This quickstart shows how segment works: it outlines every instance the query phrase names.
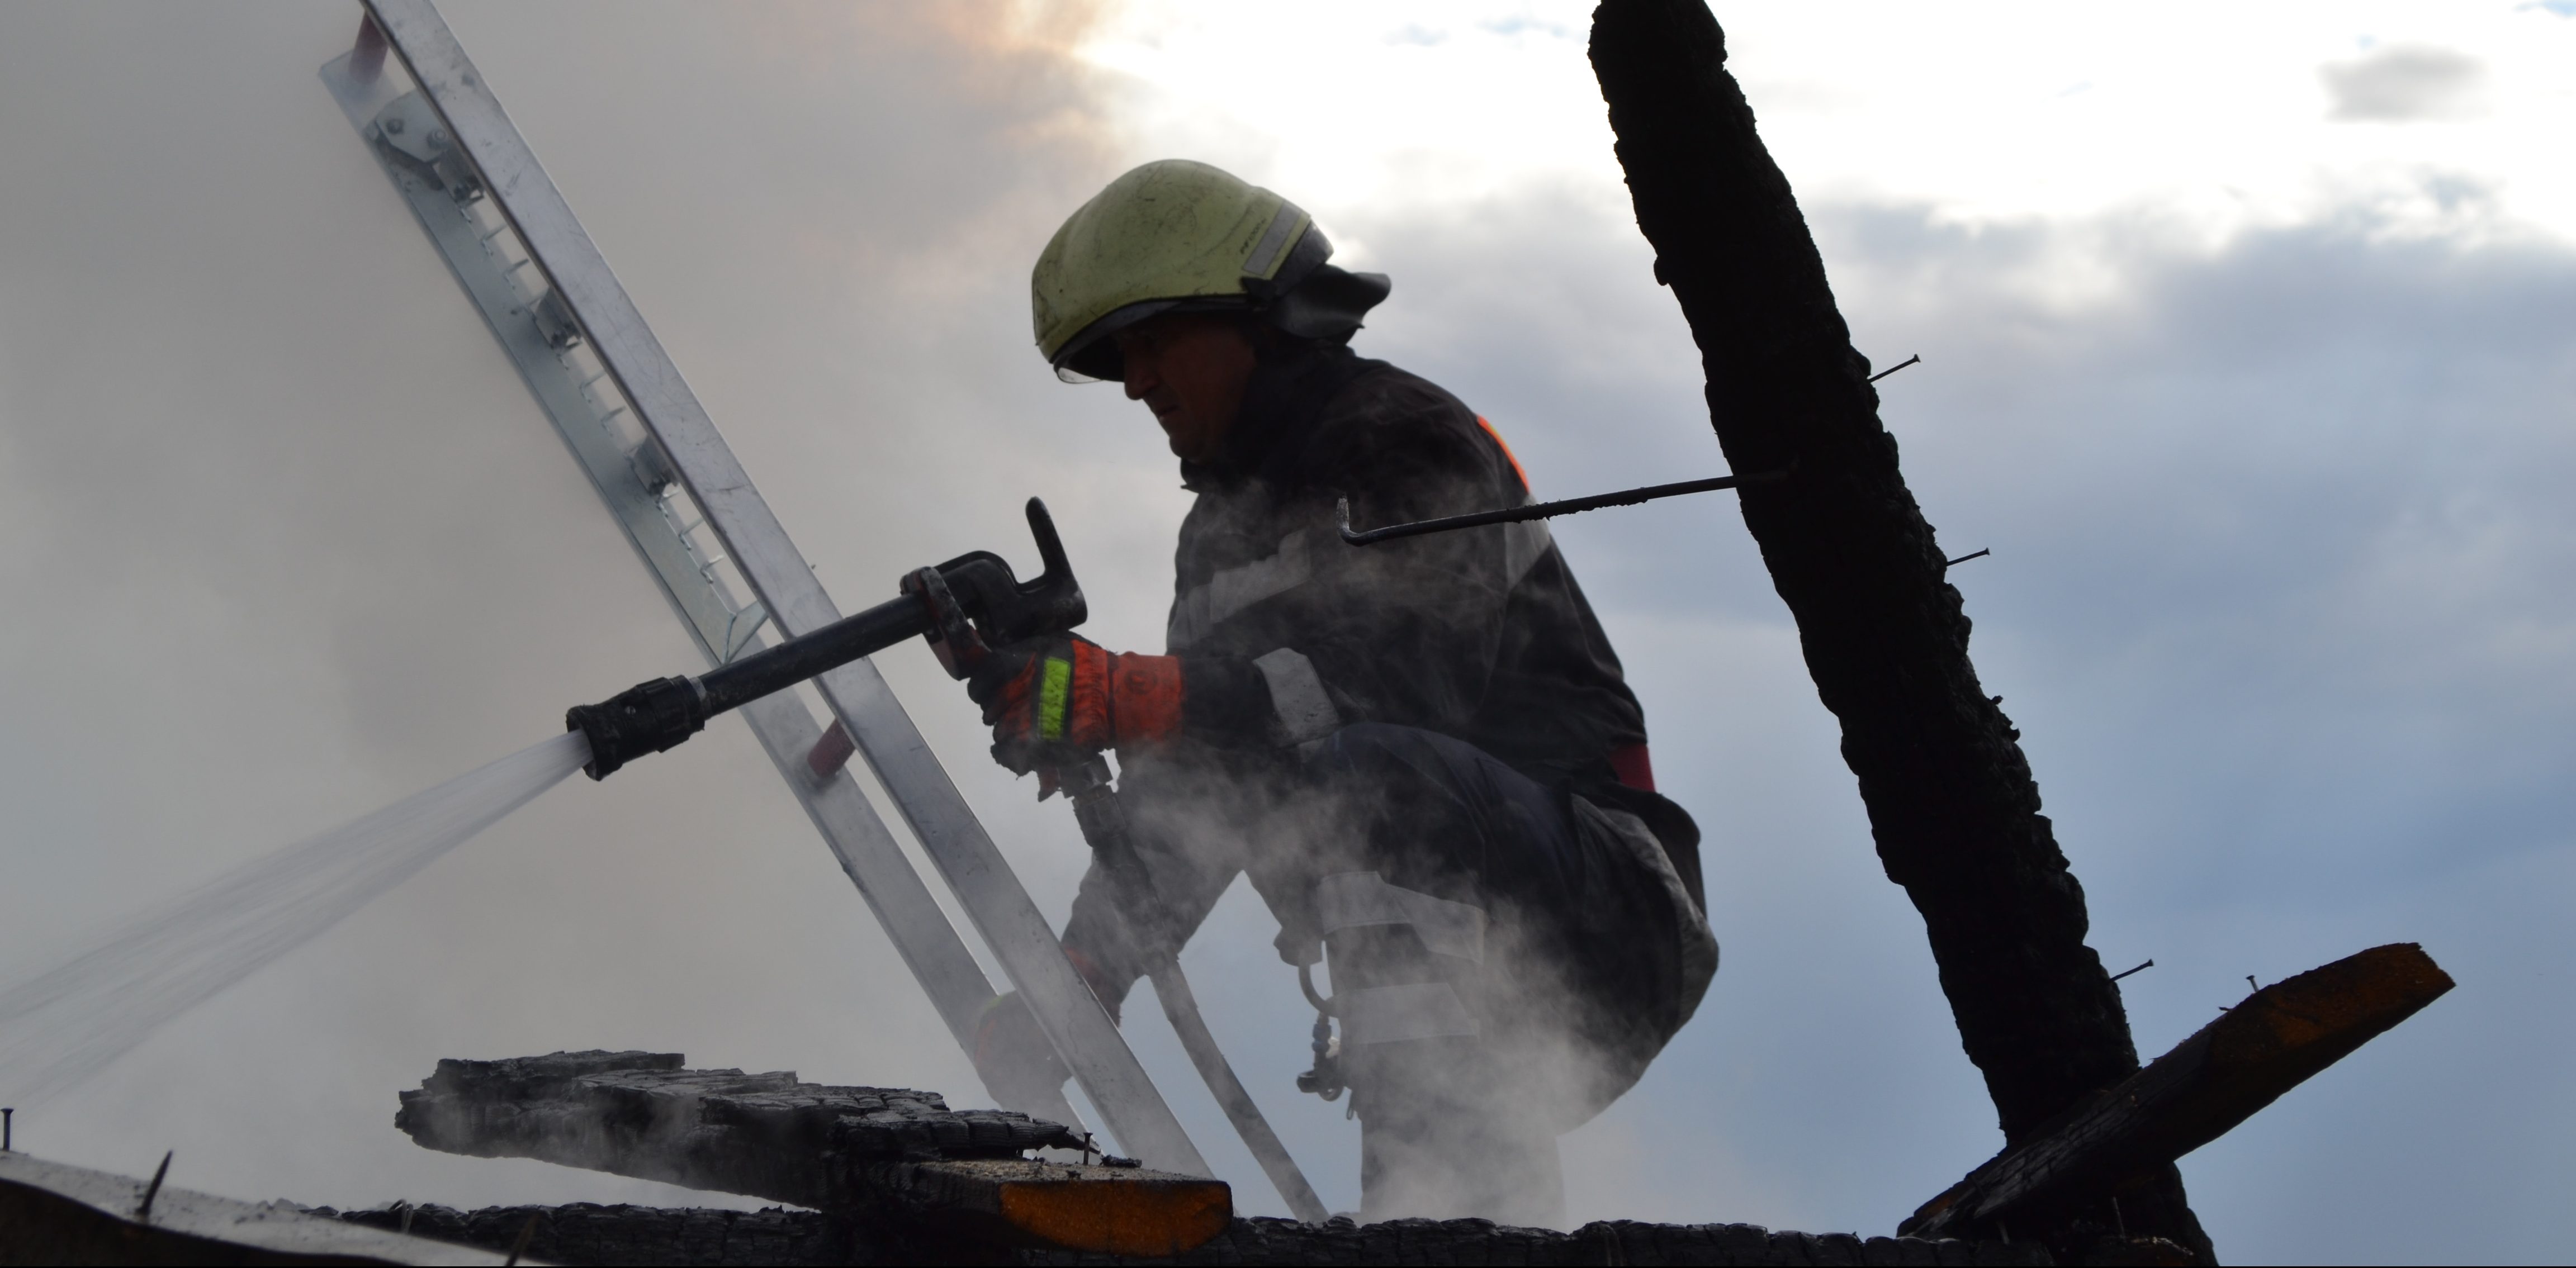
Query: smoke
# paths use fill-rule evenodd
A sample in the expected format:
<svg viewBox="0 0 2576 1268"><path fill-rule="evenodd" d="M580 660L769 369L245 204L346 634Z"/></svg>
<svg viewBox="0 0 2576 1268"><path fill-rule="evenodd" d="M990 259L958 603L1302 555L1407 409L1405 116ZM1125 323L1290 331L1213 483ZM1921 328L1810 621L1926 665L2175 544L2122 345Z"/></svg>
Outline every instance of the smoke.
<svg viewBox="0 0 2576 1268"><path fill-rule="evenodd" d="M2115 74L2078 96L2032 22L1887 9L1855 22L1787 6L1726 19L1762 121L1802 195L1860 347L1881 365L1926 358L1881 386L1917 496L1960 554L1980 669L2019 721L2109 961L2159 965L2122 983L2143 1051L2161 1052L2243 989L2386 940L2420 939L2467 987L2183 1163L2205 1219L2231 1259L2565 1258L2554 1202L2571 1167L2565 929L2570 541L2563 472L2576 274L2563 241L2514 228L2549 202L2547 59L2574 26L2529 6L2477 20L2508 37L2407 36L2479 57L2496 110L2457 125L2330 124L2313 72L2343 19L2269 18L2272 55L2190 20L2099 28ZM552 730L563 706L692 665L693 651L312 72L351 38L353 5L12 7L0 23L0 581L15 600L0 630L0 975L21 972L307 828L359 815ZM855 609L912 566L987 547L1024 561L1018 501L1047 496L1113 649L1160 646L1172 529L1187 504L1157 434L1113 388L1063 388L1028 348L1023 271L1061 215L1129 163L1177 154L1217 162L1297 198L1398 286L1357 344L1443 384L1496 422L1548 497L1715 472L1695 349L1647 265L1572 35L1476 38L1573 79L1509 93L1429 78L1466 40L1341 57L1329 23L1279 30L1295 47L1202 41L1210 76L1257 83L1265 119L1302 119L1319 93L1341 122L1294 136L1175 99L1186 131L1141 128L1143 88L1057 52L1076 36L951 8L456 4L449 17L835 596ZM725 722L684 748L543 799L42 1111L17 1116L21 1148L135 1174L174 1146L192 1187L318 1203L708 1199L524 1162L445 1158L403 1143L386 1119L435 1058L627 1047L969 1098L976 1080L752 744ZM1749 1219L1783 1228L1884 1230L1998 1143L1904 894L1881 876L1834 732L1731 502L1721 495L1561 520L1555 529L1645 700L1662 785L1699 818L1725 964L1698 1016L1627 1097L1566 1139L1571 1218ZM1357 1203L1348 1107L1293 1095L1311 1021L1251 888L1234 886L1184 956L1216 1034L1332 1207ZM881 665L1046 911L1060 919L1085 856L1068 814L987 765L973 711L924 655L888 652ZM1276 1210L1152 1009L1130 1006L1126 1031L1246 1211ZM1461 151L1502 96L1580 123L1493 142L1532 165L1488 170ZM2165 232L2146 186L2236 207L2237 236ZM2373 179L2309 186L2317 132L2366 149ZM1418 199L1379 200L1327 159L1388 152ZM2010 73L2027 98L1955 92L1962 64Z"/></svg>
<svg viewBox="0 0 2576 1268"><path fill-rule="evenodd" d="M1370 1219L1483 1217L1511 1224L1565 1226L1557 1140L1625 1092L1699 1002L1715 965L1715 943L1664 846L1635 816L1563 797L1460 741L1397 726L1346 727L1298 754L1183 751L1142 755L1127 764L1120 791L1158 897L1186 928L1214 908L1195 941L1239 944L1258 929L1279 952L1266 971L1233 970L1235 980L1285 987L1295 964L1309 964L1339 1036L1338 1068L1350 1099L1338 1107L1256 1084L1252 1092L1276 1126L1304 1128L1296 1150L1329 1199ZM1065 936L1091 962L1119 979L1139 975L1167 933L1139 935L1109 885L1088 886ZM1383 623L1421 596L1373 594L1345 573L1314 599L1337 607L1380 604ZM1365 1135L1316 1132L1320 1109L1363 1119ZM1240 878L1268 911L1229 910L1218 896ZM1369 1188L1363 1204L1346 1167L1354 1144ZM1275 1014L1268 1037L1246 1045L1257 1054L1281 1039Z"/></svg>
<svg viewBox="0 0 2576 1268"><path fill-rule="evenodd" d="M349 45L358 11L338 2L219 12L118 4L9 11L0 29L0 147L19 169L0 197L0 581L18 599L0 636L0 777L13 825L0 847L0 977L21 977L318 823L355 817L557 729L564 706L695 665L696 654L313 71ZM1111 174L1081 70L1060 53L1078 9L1012 26L939 10L457 4L447 15L844 605L875 602L905 569L981 546L1027 558L1017 504L1063 477L1040 453L973 466L951 444L1030 417L1055 381L1025 349L1024 268L1069 192ZM974 1092L973 1074L754 745L723 723L685 749L529 807L321 938L180 1020L71 1094L17 1115L20 1148L130 1172L172 1147L207 1189L315 1203L709 1199L613 1177L425 1154L386 1128L394 1097L439 1059L612 1046L686 1050L702 1065L808 1069L844 1081ZM903 687L949 753L974 719L955 686L927 666ZM1080 848L1003 816L994 827L1064 897ZM1070 534L1096 596L1119 594L1095 513ZM974 797L1004 796L1023 822L1025 791L958 763Z"/></svg>

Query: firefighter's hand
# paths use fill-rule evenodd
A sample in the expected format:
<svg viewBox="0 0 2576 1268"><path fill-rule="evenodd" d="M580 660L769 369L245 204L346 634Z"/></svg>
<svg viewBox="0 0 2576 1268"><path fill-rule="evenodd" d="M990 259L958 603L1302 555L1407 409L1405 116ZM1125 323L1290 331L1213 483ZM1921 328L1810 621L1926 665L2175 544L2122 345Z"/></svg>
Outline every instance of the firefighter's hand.
<svg viewBox="0 0 2576 1268"><path fill-rule="evenodd" d="M1058 1096L1070 1075L1018 992L994 996L983 1008L977 1027L973 1061L988 1090L1007 1107L1043 1105Z"/></svg>
<svg viewBox="0 0 2576 1268"><path fill-rule="evenodd" d="M1028 639L992 650L968 681L969 696L983 707L983 719L992 729L995 761L1017 774L1075 765L1112 744L1106 681L1110 655L1095 644L1071 635Z"/></svg>
<svg viewBox="0 0 2576 1268"><path fill-rule="evenodd" d="M969 695L983 707L983 720L993 728L993 756L998 763L1018 774L1073 766L1102 750L1162 739L1179 730L1183 689L1180 662L1176 657L1113 654L1082 638L1067 635L1029 639L994 650L968 681Z"/></svg>

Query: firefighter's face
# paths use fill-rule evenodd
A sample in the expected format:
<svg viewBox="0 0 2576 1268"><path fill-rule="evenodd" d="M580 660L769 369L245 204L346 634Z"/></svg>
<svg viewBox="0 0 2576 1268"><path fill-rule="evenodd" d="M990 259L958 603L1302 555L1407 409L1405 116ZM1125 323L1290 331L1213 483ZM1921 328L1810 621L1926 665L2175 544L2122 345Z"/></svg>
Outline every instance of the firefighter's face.
<svg viewBox="0 0 2576 1268"><path fill-rule="evenodd" d="M1125 365L1125 395L1146 404L1167 436L1171 452L1186 461L1205 461L1215 456L1238 412L1257 357L1238 316L1214 313L1166 313L1117 332L1114 336Z"/></svg>

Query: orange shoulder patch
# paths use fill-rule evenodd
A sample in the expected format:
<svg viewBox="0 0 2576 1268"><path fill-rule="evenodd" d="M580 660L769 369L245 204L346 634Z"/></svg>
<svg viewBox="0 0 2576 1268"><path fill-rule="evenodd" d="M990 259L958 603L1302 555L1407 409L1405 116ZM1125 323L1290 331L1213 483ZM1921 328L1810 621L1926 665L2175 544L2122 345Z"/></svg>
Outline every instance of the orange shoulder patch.
<svg viewBox="0 0 2576 1268"><path fill-rule="evenodd" d="M1490 422L1483 415L1477 415L1476 420L1479 425L1500 449L1519 480L1524 493L1530 492L1530 484L1524 469L1508 444Z"/></svg>

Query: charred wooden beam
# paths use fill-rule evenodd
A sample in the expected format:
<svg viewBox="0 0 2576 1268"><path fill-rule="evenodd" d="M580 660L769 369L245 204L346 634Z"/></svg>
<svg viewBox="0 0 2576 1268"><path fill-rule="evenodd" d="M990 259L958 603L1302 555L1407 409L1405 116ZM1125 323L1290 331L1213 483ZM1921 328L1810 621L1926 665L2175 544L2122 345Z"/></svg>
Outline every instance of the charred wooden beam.
<svg viewBox="0 0 2576 1268"><path fill-rule="evenodd" d="M2033 1242L1935 1240L1776 1231L1745 1224L1673 1225L1628 1221L1597 1221L1568 1232L1497 1225L1478 1219L1406 1219L1359 1226L1340 1218L1318 1227L1277 1219L1238 1220L1223 1236L1190 1253L1155 1262L1176 1265L1274 1265L1351 1264L1572 1266L1605 1264L1790 1266L1935 1265L2040 1265L2054 1262L2045 1247ZM1023 1257L1024 1264L1098 1265L1097 1259L1037 1251Z"/></svg>
<svg viewBox="0 0 2576 1268"><path fill-rule="evenodd" d="M1129 1254L1168 1254L1200 1244L1223 1229L1232 1214L1230 1190L1220 1181L1146 1170L1127 1163L1069 1164L1025 1158L1031 1150L1084 1150L1087 1143L1064 1127L1004 1110L951 1111L936 1094L894 1089L804 1084L791 1073L745 1074L738 1070L686 1070L680 1054L582 1052L498 1061L442 1061L420 1090L404 1093L396 1123L424 1147L479 1156L522 1157L871 1217L903 1226L936 1227L942 1238Z"/></svg>
<svg viewBox="0 0 2576 1268"><path fill-rule="evenodd" d="M1262 1266L1311 1264L1526 1265L1532 1268L1601 1264L1818 1265L2040 1265L2052 1262L2045 1247L2027 1240L1975 1242L1788 1232L1741 1224L1667 1225L1627 1221L1595 1222L1569 1232L1495 1225L1483 1220L1400 1220L1362 1226L1345 1218L1314 1226L1276 1218L1237 1218L1221 1234L1195 1249L1165 1257L1026 1248L992 1257L1002 1262L1093 1267L1128 1264ZM504 1251L535 1221L527 1253L549 1262L570 1265L635 1265L641 1268L738 1268L749 1265L859 1265L907 1263L940 1258L938 1247L888 1245L844 1217L802 1210L741 1211L578 1204L555 1208L518 1206L462 1211L436 1206L382 1208L342 1213L342 1220Z"/></svg>
<svg viewBox="0 0 2576 1268"><path fill-rule="evenodd" d="M1981 1166L1900 1225L1901 1233L1937 1237L2005 1227L2025 1217L2035 1226L2099 1196L2112 1194L2221 1135L2297 1085L2420 1010L2453 987L2453 981L2415 944L2392 944L2370 950L2260 989L2146 1068Z"/></svg>
<svg viewBox="0 0 2576 1268"><path fill-rule="evenodd" d="M1742 488L1741 513L1798 628L1807 665L1824 703L1838 718L1884 868L1920 911L1966 1053L1983 1075L2008 1143L2017 1143L2060 1112L2138 1068L2121 1000L2091 947L2084 895L2054 839L2015 728L1981 685L1966 653L1970 630L1959 592L1945 581L1945 555L1899 472L1896 443L1880 423L1867 360L1855 351L1791 188L1757 135L1752 111L1725 66L1724 35L1702 0L1607 0L1596 9L1590 47L1640 227L1656 252L1655 277L1674 292L1702 355L1713 427L1733 471L1789 471L1788 480ZM2129 1220L2207 1254L2176 1176Z"/></svg>
<svg viewBox="0 0 2576 1268"><path fill-rule="evenodd" d="M1898 469L1896 443L1880 423L1866 359L1854 350L1790 187L1756 134L1751 110L1724 65L1723 34L1701 0L1610 0L1596 11L1591 48L1641 229L1657 251L1656 277L1675 292L1703 356L1714 431L1735 471L1791 471L1788 481L1743 487L1741 511L1800 633L1805 659L1826 706L1837 716L1886 870L1922 911L1968 1054L1981 1070L2011 1139L2137 1067L2123 1008L2086 935L2085 898L2056 845L2013 727L1983 690L1966 653L1970 624L1943 573L1944 556Z"/></svg>
<svg viewBox="0 0 2576 1268"><path fill-rule="evenodd" d="M567 1165L822 1208L843 1204L858 1187L858 1169L874 1162L926 1159L1014 1158L1037 1148L1081 1149L1084 1143L1064 1127L1003 1110L951 1111L938 1095L899 1089L805 1085L791 1072L748 1074L738 1070L687 1070L681 1054L592 1051L490 1061L442 1060L419 1090L403 1092L395 1124L424 1147L469 1155L533 1157Z"/></svg>

